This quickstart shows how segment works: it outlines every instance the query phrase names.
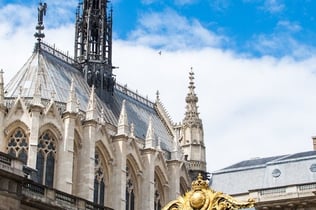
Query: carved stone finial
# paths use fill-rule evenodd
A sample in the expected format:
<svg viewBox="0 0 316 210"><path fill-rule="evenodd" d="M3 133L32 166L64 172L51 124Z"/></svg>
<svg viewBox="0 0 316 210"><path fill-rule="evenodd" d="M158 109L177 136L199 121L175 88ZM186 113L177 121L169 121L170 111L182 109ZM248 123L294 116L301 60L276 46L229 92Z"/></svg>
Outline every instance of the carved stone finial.
<svg viewBox="0 0 316 210"><path fill-rule="evenodd" d="M145 142L145 148L152 148L154 147L153 143L155 139L155 135L153 126L152 117L153 116L150 116L147 130Z"/></svg>
<svg viewBox="0 0 316 210"><path fill-rule="evenodd" d="M130 136L134 138L135 137L134 130L135 132L135 127L133 123L131 123L130 128Z"/></svg>
<svg viewBox="0 0 316 210"><path fill-rule="evenodd" d="M126 100L123 100L122 103L121 111L119 117L117 128L117 135L128 135L129 133L128 117L126 109Z"/></svg>
<svg viewBox="0 0 316 210"><path fill-rule="evenodd" d="M159 90L157 90L156 93L156 101L159 101L160 100L159 96L160 96Z"/></svg>

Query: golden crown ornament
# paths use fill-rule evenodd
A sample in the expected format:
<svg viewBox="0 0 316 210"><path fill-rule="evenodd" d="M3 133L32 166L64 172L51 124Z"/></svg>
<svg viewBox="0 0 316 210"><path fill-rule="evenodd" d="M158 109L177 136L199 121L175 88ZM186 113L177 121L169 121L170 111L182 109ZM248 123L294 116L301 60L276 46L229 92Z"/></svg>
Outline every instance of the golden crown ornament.
<svg viewBox="0 0 316 210"><path fill-rule="evenodd" d="M228 195L224 194L220 192L216 192L210 188L209 188L207 180L203 180L202 174L199 174L196 180L193 181L191 187L192 189L183 196L181 196L176 200L170 202L161 210L234 210L244 208L249 208L253 207L255 203L253 199L250 199L246 202L238 202L232 197Z"/></svg>

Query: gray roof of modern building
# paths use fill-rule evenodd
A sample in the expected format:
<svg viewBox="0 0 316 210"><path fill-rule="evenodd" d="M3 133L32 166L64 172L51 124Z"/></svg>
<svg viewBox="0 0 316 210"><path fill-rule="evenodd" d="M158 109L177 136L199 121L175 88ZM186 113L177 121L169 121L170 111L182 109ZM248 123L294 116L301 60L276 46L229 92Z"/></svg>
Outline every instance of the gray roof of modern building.
<svg viewBox="0 0 316 210"><path fill-rule="evenodd" d="M288 162L292 162L298 160L306 159L311 158L315 158L316 156L316 151L304 151L306 152L302 152L291 154L282 155L269 157L259 158L255 158L247 160L242 161L232 165L224 168L217 171L213 172L213 174L216 174L228 172L239 170L245 170L253 168L261 167L265 167L268 165L272 165L280 163Z"/></svg>
<svg viewBox="0 0 316 210"><path fill-rule="evenodd" d="M263 158L259 158L242 161L212 173L211 186L217 191L221 191L230 194L235 194L248 193L249 190L262 189L266 189L276 187L280 187L301 184L316 183L316 151L306 151L297 153Z"/></svg>

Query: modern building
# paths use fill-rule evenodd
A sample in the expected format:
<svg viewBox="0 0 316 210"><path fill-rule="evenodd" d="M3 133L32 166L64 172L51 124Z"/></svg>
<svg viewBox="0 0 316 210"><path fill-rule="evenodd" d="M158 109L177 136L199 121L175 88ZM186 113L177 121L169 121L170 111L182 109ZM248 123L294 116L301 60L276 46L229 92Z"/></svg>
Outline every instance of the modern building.
<svg viewBox="0 0 316 210"><path fill-rule="evenodd" d="M316 209L316 151L308 151L293 154L247 160L235 164L218 171L212 172L211 187L217 191L221 191L231 195L240 200L244 200L250 197L256 200L255 208L259 210L273 209L288 210L298 209L299 210L312 210Z"/></svg>
<svg viewBox="0 0 316 210"><path fill-rule="evenodd" d="M0 74L0 209L105 209L126 210L149 209L158 210L169 201L174 199L189 189L192 179L197 173L206 171L205 148L203 136L203 127L197 108L198 98L194 91L194 72L189 72L189 89L185 100L187 105L184 111L184 120L179 124L173 124L157 94L156 101L151 101L119 84L113 73L112 56L112 10L108 8L108 0L85 0L77 7L75 30L74 59L43 42L44 34L44 17L46 13L46 4L40 3L38 10L38 23L35 35L36 41L33 53L8 84L3 84L3 70Z"/></svg>

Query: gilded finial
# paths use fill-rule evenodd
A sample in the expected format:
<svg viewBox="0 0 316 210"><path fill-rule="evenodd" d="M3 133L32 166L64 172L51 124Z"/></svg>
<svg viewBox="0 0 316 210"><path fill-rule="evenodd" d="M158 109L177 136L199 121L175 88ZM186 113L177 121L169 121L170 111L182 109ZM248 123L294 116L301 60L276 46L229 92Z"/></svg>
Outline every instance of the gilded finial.
<svg viewBox="0 0 316 210"><path fill-rule="evenodd" d="M220 192L216 192L208 187L208 181L203 179L203 177L200 173L197 177L197 179L192 182L192 189L183 196L181 196L176 200L170 202L161 210L230 210L234 209L234 210L253 207L255 202L251 199L245 202L241 202L237 201L229 195L224 194Z"/></svg>
<svg viewBox="0 0 316 210"><path fill-rule="evenodd" d="M194 180L192 183L192 190L195 191L201 190L204 189L208 189L208 181L204 180L203 181L203 177L200 172L197 177L197 180Z"/></svg>

